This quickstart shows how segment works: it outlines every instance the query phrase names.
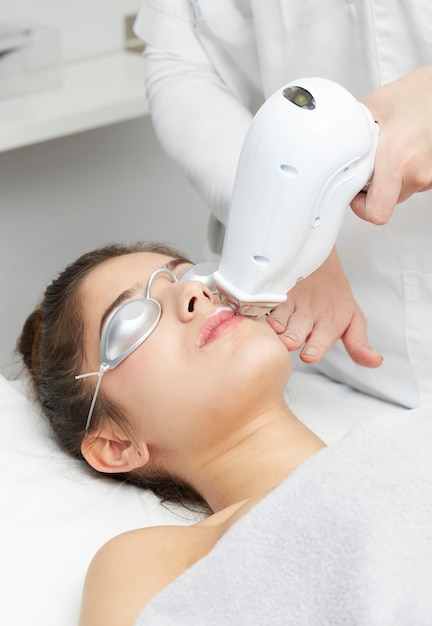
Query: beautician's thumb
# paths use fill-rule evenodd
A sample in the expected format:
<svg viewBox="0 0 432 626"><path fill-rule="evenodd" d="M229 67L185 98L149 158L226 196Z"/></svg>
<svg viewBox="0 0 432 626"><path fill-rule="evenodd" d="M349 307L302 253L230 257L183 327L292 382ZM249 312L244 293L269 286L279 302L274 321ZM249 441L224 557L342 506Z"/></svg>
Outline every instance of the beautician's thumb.
<svg viewBox="0 0 432 626"><path fill-rule="evenodd" d="M356 215L362 219L378 226L386 224L392 216L400 195L401 187L396 181L376 178L375 175L367 192L361 192L355 197L351 203L351 208Z"/></svg>
<svg viewBox="0 0 432 626"><path fill-rule="evenodd" d="M380 354L373 350L367 340L368 339L360 338L348 330L345 334L342 339L345 349L353 361L360 366L371 368L376 368L382 365L384 359Z"/></svg>

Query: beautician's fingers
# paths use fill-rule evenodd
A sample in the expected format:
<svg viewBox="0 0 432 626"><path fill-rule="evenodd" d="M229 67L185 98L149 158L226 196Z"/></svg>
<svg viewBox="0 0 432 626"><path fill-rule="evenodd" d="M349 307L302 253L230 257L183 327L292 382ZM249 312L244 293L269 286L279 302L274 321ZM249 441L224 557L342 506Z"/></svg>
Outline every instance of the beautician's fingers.
<svg viewBox="0 0 432 626"><path fill-rule="evenodd" d="M290 320L295 310L295 303L288 293L288 297L286 301L280 304L274 309L271 312L267 318L267 321L273 329L278 335L284 334L288 349L297 349L303 343L296 334L292 336L289 333L285 334L289 320ZM287 342L293 342L292 347Z"/></svg>
<svg viewBox="0 0 432 626"><path fill-rule="evenodd" d="M379 367L383 363L384 357L372 349L369 343L366 330L367 324L365 317L360 310L354 316L344 335L341 338L347 352L353 361L359 365L371 368Z"/></svg>
<svg viewBox="0 0 432 626"><path fill-rule="evenodd" d="M349 283L344 273L335 247L325 261L314 273L299 282L287 293L287 300L272 310L267 320L276 333L280 335L287 348L291 350L299 349L309 336L319 319L338 320L333 343L345 332L348 323L358 306L352 294Z"/></svg>
<svg viewBox="0 0 432 626"><path fill-rule="evenodd" d="M366 329L366 321L358 306L348 323L337 315L331 317L327 315L314 319L311 308L302 310L301 304L298 309L292 312L285 330L279 333L280 338L289 351L297 350L303 346L299 356L303 362L312 364L318 362L335 343L340 338L352 360L359 365L372 368L379 367L383 361L383 357L373 350L368 341ZM277 308L283 308L278 313L279 317L293 306L285 303ZM269 322L276 331L278 322L274 324L270 318ZM279 321L279 328L283 324Z"/></svg>
<svg viewBox="0 0 432 626"><path fill-rule="evenodd" d="M418 69L392 82L378 88L362 100L378 124L380 129L373 181L367 192L358 195L351 204L352 210L360 217L377 225L384 224L390 219L396 204L402 202L415 193L432 189L432 64Z"/></svg>
<svg viewBox="0 0 432 626"><path fill-rule="evenodd" d="M298 350L303 346L300 356L305 363L313 363L319 361L338 339L342 339L348 353L355 362L368 367L376 367L381 364L383 358L370 348L367 336L366 320L353 295L348 281L340 264L336 249L333 249L327 260L311 275L297 283L287 295L287 300L274 309L266 319L278 335L288 350Z"/></svg>
<svg viewBox="0 0 432 626"><path fill-rule="evenodd" d="M364 317L359 310L353 317L341 339L351 359L357 364L365 367L374 368L379 367L383 361L383 357L373 350L368 341L366 330L366 322ZM314 363L319 361L324 355L334 344L337 333L334 323L329 320L322 320L315 325L300 354L301 360L306 363Z"/></svg>
<svg viewBox="0 0 432 626"><path fill-rule="evenodd" d="M399 200L401 192L402 182L401 178L398 179L395 174L395 170L380 172L380 163L377 164L373 180L367 192L360 192L353 200L350 206L354 213L363 220L368 221L378 226L386 224L390 219Z"/></svg>
<svg viewBox="0 0 432 626"><path fill-rule="evenodd" d="M397 204L402 202L415 193L430 190L432 186L432 143L430 143L428 155L423 158L419 155L422 164L417 166L417 160L410 163L395 162L395 157L394 153L385 156L381 153L377 158L374 175L370 186L367 192L360 192L351 203L351 208L357 216L376 225L386 224L391 218ZM399 168L405 167L403 171ZM429 168L426 171L425 166Z"/></svg>

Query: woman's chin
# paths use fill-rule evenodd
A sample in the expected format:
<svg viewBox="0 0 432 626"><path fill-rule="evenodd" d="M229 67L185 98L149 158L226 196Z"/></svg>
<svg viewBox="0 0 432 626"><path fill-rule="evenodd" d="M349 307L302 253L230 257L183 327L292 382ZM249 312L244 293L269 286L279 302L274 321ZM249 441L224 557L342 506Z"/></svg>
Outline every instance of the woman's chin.
<svg viewBox="0 0 432 626"><path fill-rule="evenodd" d="M275 385L278 379L282 384L286 385L289 379L292 368L292 359L289 351L270 327L269 328L270 332L254 337L249 341L243 341L238 347L236 353L236 359L240 359L239 365L249 376L259 378L263 376L269 380L271 385Z"/></svg>

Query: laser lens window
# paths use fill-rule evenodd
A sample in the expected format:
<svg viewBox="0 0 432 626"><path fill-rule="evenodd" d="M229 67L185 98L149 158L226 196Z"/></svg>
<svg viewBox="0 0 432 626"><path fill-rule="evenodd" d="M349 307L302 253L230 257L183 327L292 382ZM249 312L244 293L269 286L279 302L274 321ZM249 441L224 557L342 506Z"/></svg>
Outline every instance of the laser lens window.
<svg viewBox="0 0 432 626"><path fill-rule="evenodd" d="M284 97L297 106L304 109L311 110L315 109L316 106L315 101L311 93L305 89L299 86L291 86L284 89L283 94Z"/></svg>

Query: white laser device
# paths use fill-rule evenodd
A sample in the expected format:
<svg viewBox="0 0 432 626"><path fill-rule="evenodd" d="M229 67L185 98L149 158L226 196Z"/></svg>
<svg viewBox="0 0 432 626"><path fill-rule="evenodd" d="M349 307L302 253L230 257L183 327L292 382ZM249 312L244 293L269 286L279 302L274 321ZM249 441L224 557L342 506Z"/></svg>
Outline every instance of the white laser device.
<svg viewBox="0 0 432 626"><path fill-rule="evenodd" d="M321 78L305 78L291 82L273 94L258 111L245 138L239 161L220 264L213 277L221 297L242 315L261 316L285 300L287 292L300 280L313 272L325 261L334 246L349 202L369 183L373 173L378 137L378 127L367 108L338 83Z"/></svg>

